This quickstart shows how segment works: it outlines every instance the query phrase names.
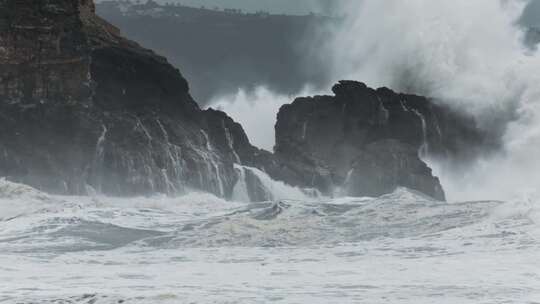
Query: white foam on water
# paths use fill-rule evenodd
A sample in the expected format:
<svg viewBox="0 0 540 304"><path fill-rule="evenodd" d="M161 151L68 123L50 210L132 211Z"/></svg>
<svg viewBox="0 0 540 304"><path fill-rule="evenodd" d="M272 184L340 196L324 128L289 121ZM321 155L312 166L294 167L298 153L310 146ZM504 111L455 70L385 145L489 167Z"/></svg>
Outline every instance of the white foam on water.
<svg viewBox="0 0 540 304"><path fill-rule="evenodd" d="M0 299L6 303L171 303L185 302L206 303L326 303L333 302L388 303L533 303L540 298L540 238L536 197L514 202L472 202L449 204L434 201L418 193L404 189L378 198L345 198L307 201L293 200L252 204L228 202L209 194L193 193L179 197L160 196L130 198L49 196L29 187L1 180L0 185Z"/></svg>
<svg viewBox="0 0 540 304"><path fill-rule="evenodd" d="M5 220L16 217L42 209L48 206L53 206L58 202L50 196L26 185L10 182L0 177L0 220Z"/></svg>
<svg viewBox="0 0 540 304"><path fill-rule="evenodd" d="M283 182L274 180L266 173L259 169L251 167L243 166L241 167L245 170L248 170L255 175L271 198L269 199L274 201L283 200L287 200L310 201L320 198L320 194L315 192L315 197L309 193L311 189L302 189L298 187L294 187L287 184Z"/></svg>
<svg viewBox="0 0 540 304"><path fill-rule="evenodd" d="M245 202L247 203L251 201L248 191L248 185L247 187L245 168L239 165L235 164L235 166L234 167L238 175L238 180L233 189L233 194L232 198L234 201Z"/></svg>

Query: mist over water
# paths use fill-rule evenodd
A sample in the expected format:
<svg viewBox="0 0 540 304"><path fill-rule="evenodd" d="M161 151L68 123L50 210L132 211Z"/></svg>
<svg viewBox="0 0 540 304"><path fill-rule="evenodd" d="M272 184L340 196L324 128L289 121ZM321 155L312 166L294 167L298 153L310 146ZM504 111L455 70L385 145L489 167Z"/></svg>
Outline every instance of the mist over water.
<svg viewBox="0 0 540 304"><path fill-rule="evenodd" d="M347 1L336 3L335 10L345 19L329 27L320 28L320 33L326 38L316 37L311 41L324 41L324 45L314 45L312 49L319 49L319 61L325 68L333 82L343 79L359 80L373 87L385 86L397 91L424 95L476 117L480 127L503 142L501 151L479 160L472 168L456 171L454 164L446 164L433 159L428 160L442 180L451 200L480 199L507 199L533 192L540 183L540 113L540 55L523 44L524 30L518 22L527 3L519 0L504 1L482 0L433 1L425 0L402 1L398 0L368 1ZM274 123L254 124L248 122L254 117L276 117L268 111L277 111L279 104L290 102L294 99L278 96L267 90L261 89L251 96L240 94L233 98L218 98L221 107L246 126L247 132L253 142L260 143L272 133ZM241 107L240 99L249 98L249 109ZM311 91L297 95L315 95ZM264 147L269 149L269 142L265 142Z"/></svg>
<svg viewBox="0 0 540 304"><path fill-rule="evenodd" d="M242 124L252 144L260 148L272 151L275 143L274 132L274 128L277 113L282 105L290 102L292 97L275 93L265 87L258 87L251 91L243 89L239 89L237 93L216 97L210 102L211 106L224 111L234 119Z"/></svg>

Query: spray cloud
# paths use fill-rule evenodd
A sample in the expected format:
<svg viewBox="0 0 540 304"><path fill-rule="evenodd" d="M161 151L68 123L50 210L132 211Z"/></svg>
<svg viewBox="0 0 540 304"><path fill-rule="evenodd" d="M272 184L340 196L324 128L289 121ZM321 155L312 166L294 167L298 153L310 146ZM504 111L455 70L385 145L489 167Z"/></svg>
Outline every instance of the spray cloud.
<svg viewBox="0 0 540 304"><path fill-rule="evenodd" d="M395 90L430 96L457 109L474 115L482 128L493 133L499 134L503 143L503 151L498 155L478 161L477 165L466 172L455 172L443 163L432 163L452 199L485 199L490 198L505 199L524 191L537 191L540 184L540 77L540 54L525 47L523 43L524 32L517 23L527 3L519 0L462 0L448 1L414 0L407 1L397 0L350 0L337 3L337 11L345 18L330 30L326 28L320 32L330 33L323 46L312 46L320 49L320 64L324 65L332 81L343 79L353 79L362 81L373 87L387 86ZM251 104L254 108L249 111L239 111L251 116L275 118L275 113L268 113L263 107L261 112L255 113L259 104L256 97ZM266 90L264 100L270 100L273 94ZM273 104L283 104L283 97L278 97ZM245 118L237 113L236 118L245 124ZM224 108L229 111L229 107L222 101ZM253 133L249 124L248 133Z"/></svg>

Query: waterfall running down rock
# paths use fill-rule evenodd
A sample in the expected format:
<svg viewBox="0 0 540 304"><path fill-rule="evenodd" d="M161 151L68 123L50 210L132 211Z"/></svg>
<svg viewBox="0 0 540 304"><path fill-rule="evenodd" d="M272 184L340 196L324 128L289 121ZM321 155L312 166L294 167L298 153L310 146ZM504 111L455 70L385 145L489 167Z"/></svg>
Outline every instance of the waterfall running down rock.
<svg viewBox="0 0 540 304"><path fill-rule="evenodd" d="M217 188L219 196L223 197L225 193L224 188L224 184L220 172L220 168L218 162L217 157L214 151L208 135L204 130L201 130L201 134L202 133L206 142L206 147L208 152L200 150L201 149L196 149L201 157L205 160L207 168L208 175L211 179L217 183Z"/></svg>
<svg viewBox="0 0 540 304"><path fill-rule="evenodd" d="M108 130L106 126L102 124L102 130L101 134L98 139L96 144L94 164L95 176L96 187L97 187L96 191L101 194L102 188L102 174L104 162L105 152L105 146L106 138Z"/></svg>
<svg viewBox="0 0 540 304"><path fill-rule="evenodd" d="M161 176L166 187L166 193L171 194L177 194L184 191L184 178L182 170L183 165L182 156L182 148L170 142L169 134L159 119L157 119L156 122L161 130L164 141L164 148L167 158L167 163L166 167L160 170ZM149 143L152 141L152 138L140 120L139 121L139 125L148 139ZM175 178L172 181L170 177Z"/></svg>
<svg viewBox="0 0 540 304"><path fill-rule="evenodd" d="M228 145L232 152L235 158L236 163L241 165L241 161L240 158L235 149L234 144L233 138L228 127L226 126L225 121L222 121L222 126L225 132L225 134Z"/></svg>
<svg viewBox="0 0 540 304"><path fill-rule="evenodd" d="M102 158L104 154L104 149L105 149L104 145L105 143L106 137L108 130L106 126L104 125L102 125L102 132L100 136L97 141L96 148L96 158Z"/></svg>
<svg viewBox="0 0 540 304"><path fill-rule="evenodd" d="M427 134L427 123L425 118L423 114L421 113L416 109L412 109L412 111L420 120L422 128L422 144L419 149L419 156L421 159L425 159L428 157L429 153L429 144Z"/></svg>
<svg viewBox="0 0 540 304"><path fill-rule="evenodd" d="M276 201L281 200L287 200L310 201L322 198L320 194L312 189L302 189L295 187L290 186L283 182L274 180L267 174L259 169L245 166L241 166L246 170L252 173L258 180L261 184L268 195L270 200Z"/></svg>
<svg viewBox="0 0 540 304"><path fill-rule="evenodd" d="M239 164L235 164L234 167L238 175L238 180L233 189L233 193L232 200L234 201L247 203L251 202L251 199L249 195L248 188L246 180L246 175L245 168Z"/></svg>
<svg viewBox="0 0 540 304"><path fill-rule="evenodd" d="M302 139L306 140L304 139L306 139L307 131L308 122L307 120L303 123L302 130Z"/></svg>
<svg viewBox="0 0 540 304"><path fill-rule="evenodd" d="M351 179L354 173L355 169L353 168L348 171L346 175L342 185L340 187L336 187L333 192L333 197L339 198L340 197L347 197L348 195L351 184Z"/></svg>
<svg viewBox="0 0 540 304"><path fill-rule="evenodd" d="M135 116L134 118L136 119L137 123L137 127L145 136L145 137L149 143L151 143L153 139L149 131L148 130L144 125L139 117ZM160 127L164 134L164 136L166 136L166 132L160 122Z"/></svg>

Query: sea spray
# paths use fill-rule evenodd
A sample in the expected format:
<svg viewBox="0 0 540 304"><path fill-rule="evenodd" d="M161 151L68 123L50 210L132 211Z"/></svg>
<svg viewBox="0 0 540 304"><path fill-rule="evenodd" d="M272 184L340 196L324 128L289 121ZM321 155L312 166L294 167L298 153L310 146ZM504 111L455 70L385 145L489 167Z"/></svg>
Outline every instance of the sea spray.
<svg viewBox="0 0 540 304"><path fill-rule="evenodd" d="M312 189L304 189L291 186L281 181L277 181L273 179L265 172L256 168L246 166L236 165L234 166L239 175L238 180L234 188L234 192L233 199L243 201L247 198L249 199L249 190L247 189L246 172L247 171L253 176L262 187L266 197L270 201L288 200L309 201L320 199L323 197L319 191Z"/></svg>
<svg viewBox="0 0 540 304"><path fill-rule="evenodd" d="M333 35L326 35L324 47L320 48L321 62L332 74L331 79L358 79L372 86L386 86L395 90L433 97L435 101L475 116L479 126L489 133L500 137L503 147L498 155L482 158L474 165L458 171L456 164L446 163L444 159L426 159L428 145L422 145L421 153L441 178L444 187L452 200L492 198L505 199L513 198L525 189L538 186L540 179L540 162L536 159L540 152L540 72L540 52L528 50L523 44L524 33L518 22L526 2L517 0L506 1L490 0L469 1L465 0L449 1L412 0L356 1L351 0L333 3L344 19L328 29Z"/></svg>
<svg viewBox="0 0 540 304"><path fill-rule="evenodd" d="M523 43L524 32L518 22L526 2L518 0L503 1L495 0L466 1L462 0L444 2L425 0L402 1L398 0L376 1L362 1L346 0L331 4L342 20L319 30L325 37L309 37L318 42L313 47L321 59L320 63L330 74L327 78L333 82L343 79L359 80L373 87L389 87L395 90L432 97L434 101L474 116L480 128L501 141L501 150L479 158L476 162L464 167L446 160L427 157L429 146L423 143L420 153L440 178L450 200L483 199L512 199L524 189L538 187L540 180L540 162L536 159L540 152L540 90L537 85L540 81L540 54L525 47ZM261 86L252 95L241 89L237 95L215 98L213 103L221 107L243 124L252 141L268 149L274 145L272 132L275 121L275 114L281 104L289 103L295 98L279 95ZM428 131L442 136L438 121L428 122L437 129ZM319 93L308 90L297 95L315 95ZM259 120L266 116L264 124Z"/></svg>

